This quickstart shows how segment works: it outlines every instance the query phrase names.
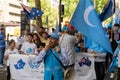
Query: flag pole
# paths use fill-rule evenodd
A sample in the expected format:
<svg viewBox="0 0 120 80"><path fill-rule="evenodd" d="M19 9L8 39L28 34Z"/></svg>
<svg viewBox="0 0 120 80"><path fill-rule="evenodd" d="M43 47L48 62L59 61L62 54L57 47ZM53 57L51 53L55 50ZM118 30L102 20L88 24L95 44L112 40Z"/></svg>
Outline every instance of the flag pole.
<svg viewBox="0 0 120 80"><path fill-rule="evenodd" d="M61 1L63 0L59 0L59 32L61 32Z"/></svg>
<svg viewBox="0 0 120 80"><path fill-rule="evenodd" d="M115 3L114 5L113 3L114 7L112 7L112 16L111 20L112 22L112 26L114 26L113 23L113 14L114 14L113 10L115 6ZM110 38L112 42L112 40L113 30L112 32L111 30L111 38ZM113 0L112 0L112 4L113 2Z"/></svg>
<svg viewBox="0 0 120 80"><path fill-rule="evenodd" d="M94 8L96 8L96 0L94 0Z"/></svg>

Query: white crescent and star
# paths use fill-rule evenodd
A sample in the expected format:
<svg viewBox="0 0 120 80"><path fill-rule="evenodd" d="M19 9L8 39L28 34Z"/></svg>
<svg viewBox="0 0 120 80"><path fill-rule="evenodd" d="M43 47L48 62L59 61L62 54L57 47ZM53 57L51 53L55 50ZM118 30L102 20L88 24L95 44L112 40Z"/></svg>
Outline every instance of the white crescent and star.
<svg viewBox="0 0 120 80"><path fill-rule="evenodd" d="M88 18L91 11L95 9L94 8L93 6L90 6L85 10L84 15L84 19L87 24L92 27L94 27L96 26L92 24L89 20L89 18Z"/></svg>

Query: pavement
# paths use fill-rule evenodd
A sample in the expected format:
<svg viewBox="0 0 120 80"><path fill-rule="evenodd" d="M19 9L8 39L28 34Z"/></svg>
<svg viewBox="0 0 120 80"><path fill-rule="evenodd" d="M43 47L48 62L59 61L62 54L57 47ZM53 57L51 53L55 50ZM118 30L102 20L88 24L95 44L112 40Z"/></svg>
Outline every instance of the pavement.
<svg viewBox="0 0 120 80"><path fill-rule="evenodd" d="M4 68L0 68L0 80L6 80L7 68L6 67ZM6 60L4 63L6 64Z"/></svg>

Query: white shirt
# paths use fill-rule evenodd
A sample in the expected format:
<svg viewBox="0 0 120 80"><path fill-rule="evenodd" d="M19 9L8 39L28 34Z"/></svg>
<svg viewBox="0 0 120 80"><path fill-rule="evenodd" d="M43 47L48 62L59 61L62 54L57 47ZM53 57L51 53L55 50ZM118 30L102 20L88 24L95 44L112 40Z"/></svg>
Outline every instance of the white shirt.
<svg viewBox="0 0 120 80"><path fill-rule="evenodd" d="M118 58L118 67L120 67L120 51L119 49Z"/></svg>
<svg viewBox="0 0 120 80"><path fill-rule="evenodd" d="M65 49L67 55L70 61L69 65L71 65L75 63L76 62L75 53L74 46L75 48L76 41L75 37L71 35L67 34L63 34L60 39L60 40L59 44L62 49Z"/></svg>
<svg viewBox="0 0 120 80"><path fill-rule="evenodd" d="M26 54L37 54L37 47L35 43L32 43L27 42L23 43L23 44L21 48L21 52L22 51Z"/></svg>
<svg viewBox="0 0 120 80"><path fill-rule="evenodd" d="M4 55L7 56L5 55L15 54L19 54L19 51L16 49L12 50L12 51L9 49L6 50ZM8 67L9 65L9 58L8 56L7 65Z"/></svg>
<svg viewBox="0 0 120 80"><path fill-rule="evenodd" d="M106 54L107 53L97 53L97 57L95 58L95 62L105 62Z"/></svg>

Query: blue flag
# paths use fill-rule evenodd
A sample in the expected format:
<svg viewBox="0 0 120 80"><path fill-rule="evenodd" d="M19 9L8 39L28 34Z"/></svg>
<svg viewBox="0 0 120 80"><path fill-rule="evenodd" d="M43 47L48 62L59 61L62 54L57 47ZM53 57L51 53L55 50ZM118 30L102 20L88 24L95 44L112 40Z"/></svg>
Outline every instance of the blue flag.
<svg viewBox="0 0 120 80"><path fill-rule="evenodd" d="M40 16L44 13L42 11L37 8L31 8L23 4L21 4L26 15L27 15L28 19L34 19L38 16Z"/></svg>
<svg viewBox="0 0 120 80"><path fill-rule="evenodd" d="M58 20L56 20L56 33L60 32L59 31L59 27Z"/></svg>
<svg viewBox="0 0 120 80"><path fill-rule="evenodd" d="M101 22L102 22L112 16L115 12L115 0L107 0L107 2L104 8L103 9L103 10L99 17L100 17Z"/></svg>
<svg viewBox="0 0 120 80"><path fill-rule="evenodd" d="M93 0L80 0L76 9L73 16L72 17L71 21L70 22L72 25L74 27L80 32L86 36L88 38L93 41L97 44L99 45L107 51L105 52L109 52L112 53L112 51L109 38L108 37L102 26L101 22L93 6L92 1Z"/></svg>

